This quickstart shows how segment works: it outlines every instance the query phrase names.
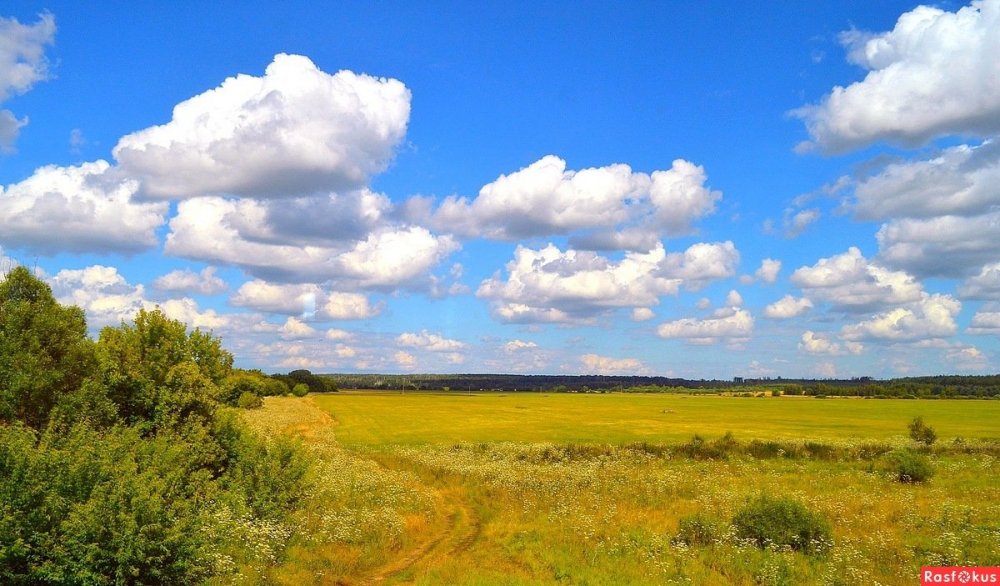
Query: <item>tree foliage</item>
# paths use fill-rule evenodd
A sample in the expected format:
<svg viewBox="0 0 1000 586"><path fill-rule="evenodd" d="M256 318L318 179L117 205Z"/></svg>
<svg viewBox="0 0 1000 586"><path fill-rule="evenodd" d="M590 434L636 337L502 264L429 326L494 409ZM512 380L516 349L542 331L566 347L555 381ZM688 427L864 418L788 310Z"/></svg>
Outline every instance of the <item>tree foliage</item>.
<svg viewBox="0 0 1000 586"><path fill-rule="evenodd" d="M254 543L239 536L259 525L269 529L284 523L302 495L309 459L295 446L286 442L266 443L244 429L238 420L223 410L219 398L235 389L233 360L217 338L170 319L158 310L140 311L132 322L103 329L96 343L87 338L83 313L76 307L60 307L47 286L25 269L17 268L0 285L0 584L193 584L214 576L232 575L240 565L255 561ZM288 387L260 373L243 375L261 384L251 397Z"/></svg>
<svg viewBox="0 0 1000 586"><path fill-rule="evenodd" d="M86 325L83 312L77 307L62 307L56 302L48 285L35 277L25 267L17 267L8 273L0 285L0 397L0 422L20 421L38 429L46 424L54 407L60 398L78 391L94 367L93 343L86 337Z"/></svg>

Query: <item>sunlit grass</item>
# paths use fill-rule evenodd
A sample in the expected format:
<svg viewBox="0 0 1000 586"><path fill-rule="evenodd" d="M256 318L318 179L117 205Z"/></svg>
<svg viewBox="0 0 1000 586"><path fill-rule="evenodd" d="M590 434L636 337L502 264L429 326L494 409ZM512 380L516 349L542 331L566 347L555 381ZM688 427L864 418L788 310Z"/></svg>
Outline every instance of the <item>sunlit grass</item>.
<svg viewBox="0 0 1000 586"><path fill-rule="evenodd" d="M529 442L574 443L683 442L695 434L712 437L732 430L741 439L805 439L842 441L857 438L880 440L907 435L906 424L916 415L923 415L935 428L941 438L984 438L1000 436L1000 401L818 399L802 397L760 398L672 395L494 393L469 395L360 393L315 396L316 405L337 419L337 440L346 445L367 445L510 441Z"/></svg>
<svg viewBox="0 0 1000 586"><path fill-rule="evenodd" d="M473 396L344 394L296 399L268 399L264 409L246 414L263 434L287 433L301 437L325 464L317 474L317 490L300 517L308 532L268 574L277 583L395 583L479 585L554 584L912 584L921 565L1000 565L1000 463L994 443L976 441L1000 436L997 401L838 400L598 395L485 395ZM832 547L812 555L780 548L762 549L737 537L731 523L739 508L760 495L792 497L823 517L832 526ZM913 445L905 435L907 422L920 413L942 439L929 456L937 474L926 484L903 484L887 468L887 456L866 456L865 446L876 444L884 450ZM719 533L708 543L689 545L675 539L681 519L697 513L719 520ZM697 459L681 445L697 433L714 442L728 430L734 432L736 448L712 460ZM783 451L767 460L752 457L746 448L751 439L780 441ZM833 459L809 458L805 440L821 441L835 451Z"/></svg>

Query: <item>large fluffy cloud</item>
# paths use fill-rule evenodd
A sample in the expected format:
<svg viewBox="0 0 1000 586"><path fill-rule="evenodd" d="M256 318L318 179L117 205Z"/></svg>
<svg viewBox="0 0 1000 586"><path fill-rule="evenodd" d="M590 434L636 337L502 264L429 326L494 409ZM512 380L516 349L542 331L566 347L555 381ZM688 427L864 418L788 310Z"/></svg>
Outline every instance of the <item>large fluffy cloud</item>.
<svg viewBox="0 0 1000 586"><path fill-rule="evenodd" d="M46 46L52 43L56 30L54 17L50 14L42 14L34 25L25 25L14 19L0 18L0 104L11 96L28 91L34 84L48 77L48 64L44 53ZM10 153L22 127L28 123L27 117L19 119L10 110L0 110L0 154Z"/></svg>
<svg viewBox="0 0 1000 586"><path fill-rule="evenodd" d="M622 260L616 261L589 251L568 250L564 252L551 244L539 251L518 245L513 260L506 265L508 276L504 281L499 273L481 283L476 295L492 301L494 315L503 321L522 322L567 322L587 320L613 308L646 308L658 304L660 295L676 295L682 285L697 288L712 280L733 276L740 256L731 242L695 244L681 253L667 253L661 244L647 253L627 252Z"/></svg>
<svg viewBox="0 0 1000 586"><path fill-rule="evenodd" d="M864 80L845 87L837 86L819 105L801 108L794 113L805 120L813 142L824 150L838 152L883 140L910 145L921 143L936 136L956 134L986 136L1000 132L1000 61L996 57L1000 52L1000 0L980 0L953 13L927 6L920 6L900 17L892 31L876 34L851 31L840 37L848 49L851 61L869 70Z"/></svg>
<svg viewBox="0 0 1000 586"><path fill-rule="evenodd" d="M706 187L707 179L703 168L683 160L675 160L670 169L647 174L633 171L628 165L618 164L576 171L568 169L564 159L550 155L516 172L500 177L482 188L476 198L450 197L443 201L430 219L435 227L465 236L477 236L505 240L588 231L574 236L574 244L581 248L651 250L662 235L675 235L689 232L694 221L713 212L721 194Z"/></svg>
<svg viewBox="0 0 1000 586"><path fill-rule="evenodd" d="M165 222L168 203L134 203L132 198L138 188L135 181L124 179L110 171L110 166L105 160L70 167L48 166L40 168L29 178L0 190L0 242L10 247L21 247L45 253L60 251L85 252L133 252L155 246L159 243L154 231Z"/></svg>
<svg viewBox="0 0 1000 586"><path fill-rule="evenodd" d="M194 259L237 266L258 277L275 280L309 282L337 281L348 287L385 288L426 285L429 271L458 247L454 240L446 236L436 236L423 227L382 225L358 239L341 242L315 241L311 244L295 245L293 240L270 241L261 237L262 226L253 221L261 209L255 202L207 197L180 202L177 215L170 222L171 231L167 238L165 249L167 253Z"/></svg>
<svg viewBox="0 0 1000 586"><path fill-rule="evenodd" d="M838 309L855 312L867 312L888 306L917 301L921 298L922 287L912 276L904 272L890 270L878 264L868 261L855 246L846 252L832 257L820 259L814 266L798 268L790 277L791 282L804 290L810 299L825 301Z"/></svg>
<svg viewBox="0 0 1000 586"><path fill-rule="evenodd" d="M278 54L261 77L241 75L228 79L221 85L175 106L171 122L122 137L113 152L123 171L140 180L144 196L156 198L179 198L215 194L227 194L257 197L280 197L365 187L370 177L386 168L406 130L410 108L410 93L401 82L342 71L330 76L304 56Z"/></svg>

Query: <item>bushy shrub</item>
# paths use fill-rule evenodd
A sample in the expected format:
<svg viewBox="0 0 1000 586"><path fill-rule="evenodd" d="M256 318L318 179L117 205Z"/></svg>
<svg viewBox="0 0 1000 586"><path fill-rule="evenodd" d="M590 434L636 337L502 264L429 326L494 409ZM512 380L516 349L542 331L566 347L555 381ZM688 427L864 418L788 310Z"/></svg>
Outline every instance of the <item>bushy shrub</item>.
<svg viewBox="0 0 1000 586"><path fill-rule="evenodd" d="M891 455L890 459L892 472L896 475L898 481L906 483L918 483L928 481L934 474L934 469L930 461L927 456L908 450L900 450Z"/></svg>
<svg viewBox="0 0 1000 586"><path fill-rule="evenodd" d="M309 393L310 389L306 384L302 383L297 383L292 389L292 394L297 397L302 397Z"/></svg>
<svg viewBox="0 0 1000 586"><path fill-rule="evenodd" d="M261 397L251 392L243 392L239 397L237 401L237 406L244 409L253 409L263 407L263 401Z"/></svg>
<svg viewBox="0 0 1000 586"><path fill-rule="evenodd" d="M810 510L799 501L786 497L771 497L763 495L743 506L733 519L733 524L739 537L751 540L760 547L789 547L794 550L810 553L824 551L831 542L831 532L829 523L822 516Z"/></svg>
<svg viewBox="0 0 1000 586"><path fill-rule="evenodd" d="M699 512L680 519L677 533L673 539L673 543L682 543L688 545L710 545L722 538L725 528L723 522L715 516L703 512Z"/></svg>
<svg viewBox="0 0 1000 586"><path fill-rule="evenodd" d="M908 425L910 438L917 442L929 446L936 442L937 436L935 430L926 424L921 416L917 416Z"/></svg>

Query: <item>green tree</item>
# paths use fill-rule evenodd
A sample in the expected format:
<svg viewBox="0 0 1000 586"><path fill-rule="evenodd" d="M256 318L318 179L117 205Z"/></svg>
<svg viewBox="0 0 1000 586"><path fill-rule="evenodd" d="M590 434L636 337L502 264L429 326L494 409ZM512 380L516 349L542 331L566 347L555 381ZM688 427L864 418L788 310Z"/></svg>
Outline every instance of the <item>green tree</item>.
<svg viewBox="0 0 1000 586"><path fill-rule="evenodd" d="M19 420L30 426L38 428L46 424L54 407L60 399L80 389L94 365L93 343L86 336L86 324L83 311L76 307L63 307L56 302L49 286L22 267L17 267L8 273L0 285L0 397L0 421L9 422Z"/></svg>
<svg viewBox="0 0 1000 586"><path fill-rule="evenodd" d="M103 328L97 344L97 353L99 376L110 398L117 406L120 416L128 423L151 422L158 425L178 420L192 413L208 417L219 392L219 387L232 372L232 355L222 348L220 340L198 330L188 333L183 323L170 319L159 309L148 311L143 309L138 312L132 324Z"/></svg>

